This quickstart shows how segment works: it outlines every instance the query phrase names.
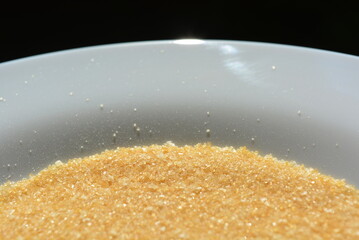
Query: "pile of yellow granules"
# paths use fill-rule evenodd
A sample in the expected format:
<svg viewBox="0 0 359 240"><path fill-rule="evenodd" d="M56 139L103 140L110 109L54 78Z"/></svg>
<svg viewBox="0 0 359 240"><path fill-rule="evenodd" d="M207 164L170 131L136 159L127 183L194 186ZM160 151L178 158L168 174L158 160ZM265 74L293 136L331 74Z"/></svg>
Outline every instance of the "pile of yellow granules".
<svg viewBox="0 0 359 240"><path fill-rule="evenodd" d="M120 148L80 159L74 159L65 164L59 161L29 179L0 186L0 239L10 239L14 240L27 239L359 239L359 191L343 181L321 174L317 171L291 162L279 160L271 156L262 156L245 148L219 147L206 144L180 147L168 143L164 145L157 145L129 148Z"/></svg>

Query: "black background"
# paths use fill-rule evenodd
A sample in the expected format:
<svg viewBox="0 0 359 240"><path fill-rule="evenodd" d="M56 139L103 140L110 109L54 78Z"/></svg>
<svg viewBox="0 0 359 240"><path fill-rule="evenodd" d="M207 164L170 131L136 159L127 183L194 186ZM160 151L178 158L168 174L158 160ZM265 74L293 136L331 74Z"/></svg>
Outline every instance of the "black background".
<svg viewBox="0 0 359 240"><path fill-rule="evenodd" d="M359 56L359 9L354 1L350 2L338 1L262 1L209 1L168 1L164 2L148 1L56 1L43 4L35 4L32 0L25 3L15 2L10 7L2 6L0 10L1 21L0 38L0 62L48 52L102 44L136 41L187 38L221 39L269 42L303 46L330 50Z"/></svg>

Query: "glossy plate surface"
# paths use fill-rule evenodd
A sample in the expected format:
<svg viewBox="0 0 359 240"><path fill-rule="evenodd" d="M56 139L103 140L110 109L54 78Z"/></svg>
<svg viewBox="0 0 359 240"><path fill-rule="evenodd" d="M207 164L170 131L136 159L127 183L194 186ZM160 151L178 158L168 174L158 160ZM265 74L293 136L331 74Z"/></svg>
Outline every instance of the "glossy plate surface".
<svg viewBox="0 0 359 240"><path fill-rule="evenodd" d="M88 155L111 148L164 142L170 140L179 145L210 141L218 145L246 146L263 154L271 153L280 158L291 159L339 178L344 178L359 187L359 57L312 49L273 44L229 41L175 40L108 45L64 51L27 58L0 64L0 182L19 179L39 170L56 161Z"/></svg>

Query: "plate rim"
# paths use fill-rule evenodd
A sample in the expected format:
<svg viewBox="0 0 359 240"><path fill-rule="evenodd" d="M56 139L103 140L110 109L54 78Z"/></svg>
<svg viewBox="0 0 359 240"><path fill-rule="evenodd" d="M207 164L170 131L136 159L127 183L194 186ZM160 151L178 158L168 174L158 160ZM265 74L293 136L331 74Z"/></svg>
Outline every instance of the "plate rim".
<svg viewBox="0 0 359 240"><path fill-rule="evenodd" d="M274 48L292 51L299 51L311 53L317 53L326 55L331 56L342 57L350 59L359 62L359 56L354 55L350 54L316 48L295 45L276 43L268 42L252 41L232 40L210 39L173 39L169 40L156 40L136 41L116 43L111 43L87 46L67 49L43 53L11 60L3 62L0 62L0 67L4 67L10 65L21 63L24 63L28 61L37 60L43 58L54 57L59 55L63 55L72 54L78 52L82 52L90 50L98 50L116 48L136 47L147 46L153 46L160 45L169 46L173 45L192 46L209 45L232 44L246 46L257 47L265 47ZM184 44L178 43L178 40L192 40L201 41L193 44Z"/></svg>

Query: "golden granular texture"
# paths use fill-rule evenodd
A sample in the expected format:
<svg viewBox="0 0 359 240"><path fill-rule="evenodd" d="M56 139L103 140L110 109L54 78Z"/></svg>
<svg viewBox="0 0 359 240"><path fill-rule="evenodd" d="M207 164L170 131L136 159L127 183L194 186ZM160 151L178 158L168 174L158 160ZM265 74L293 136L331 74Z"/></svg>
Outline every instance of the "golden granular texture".
<svg viewBox="0 0 359 240"><path fill-rule="evenodd" d="M359 239L359 191L343 181L321 174L317 171L292 162L279 160L269 155L261 156L244 148L218 147L207 144L179 147L167 142L168 144L129 148L120 148L80 159L74 159L65 164L58 162L28 179L13 183L7 183L0 187L0 239L18 240L23 239Z"/></svg>

